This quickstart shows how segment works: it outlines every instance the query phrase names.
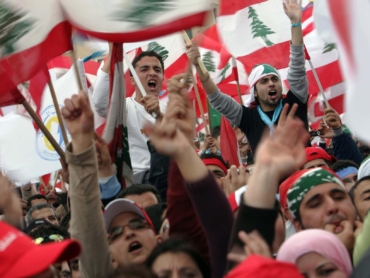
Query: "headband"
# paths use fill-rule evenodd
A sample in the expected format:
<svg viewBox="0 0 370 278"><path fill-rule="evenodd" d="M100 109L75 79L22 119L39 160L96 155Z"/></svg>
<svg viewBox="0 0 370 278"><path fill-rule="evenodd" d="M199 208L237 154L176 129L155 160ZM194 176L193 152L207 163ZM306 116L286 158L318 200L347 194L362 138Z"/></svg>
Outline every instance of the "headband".
<svg viewBox="0 0 370 278"><path fill-rule="evenodd" d="M227 174L228 170L228 169L219 159L215 158L206 158L202 159L202 160L205 165L214 165L219 167L224 171L225 175Z"/></svg>

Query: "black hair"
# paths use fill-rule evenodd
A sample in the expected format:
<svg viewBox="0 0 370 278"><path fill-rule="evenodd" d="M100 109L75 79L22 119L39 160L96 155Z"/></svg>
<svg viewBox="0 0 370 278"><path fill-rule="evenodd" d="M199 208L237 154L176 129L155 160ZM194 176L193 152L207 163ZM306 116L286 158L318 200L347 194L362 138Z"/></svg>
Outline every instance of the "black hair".
<svg viewBox="0 0 370 278"><path fill-rule="evenodd" d="M211 277L210 270L209 266L205 260L199 252L185 240L177 237L166 240L166 241L156 246L149 256L146 261L146 265L148 269L152 269L153 264L160 255L167 253L184 253L190 257L196 264L202 274L203 277Z"/></svg>
<svg viewBox="0 0 370 278"><path fill-rule="evenodd" d="M228 170L230 167L230 166L229 162L225 162L222 156L217 154L211 153L207 154L203 153L200 157L203 161L203 159L214 158L220 160L223 165L224 163L224 165Z"/></svg>
<svg viewBox="0 0 370 278"><path fill-rule="evenodd" d="M47 201L46 197L44 195L40 194L36 194L32 196L27 199L27 204L29 208L32 206L31 203L32 200L41 199L43 199Z"/></svg>
<svg viewBox="0 0 370 278"><path fill-rule="evenodd" d="M360 167L357 164L350 160L338 160L338 161L334 163L331 165L331 169L335 172L341 171L342 170L348 167L352 166L357 169Z"/></svg>
<svg viewBox="0 0 370 278"><path fill-rule="evenodd" d="M370 180L370 176L366 176L362 178L356 182L350 190L349 193L348 193L354 205L354 199L355 195L354 192L356 188L357 188L359 184L366 180Z"/></svg>
<svg viewBox="0 0 370 278"><path fill-rule="evenodd" d="M133 63L132 61L133 68L135 68L137 63L144 57L156 57L159 61L162 67L162 73L164 73L164 63L161 55L154 51L144 51L142 52L134 58ZM132 76L131 70L130 72L130 76Z"/></svg>
<svg viewBox="0 0 370 278"><path fill-rule="evenodd" d="M159 193L157 189L153 186L149 184L132 184L132 185L120 191L116 197L116 199L123 198L125 198L125 196L132 195L141 195L147 192L150 192L154 194L159 204L160 202L161 204L161 198Z"/></svg>
<svg viewBox="0 0 370 278"><path fill-rule="evenodd" d="M71 213L69 212L67 212L67 213L62 219L60 223L60 226L67 230L69 229L69 225L71 217Z"/></svg>
<svg viewBox="0 0 370 278"><path fill-rule="evenodd" d="M147 214L151 220L153 224L157 234L161 233L160 232L160 229L165 218L162 217L163 213L167 208L167 204L165 203L159 203L145 208L145 210Z"/></svg>
<svg viewBox="0 0 370 278"><path fill-rule="evenodd" d="M370 147L366 145L363 145L359 147L359 150L362 155L364 159L368 157L370 154Z"/></svg>
<svg viewBox="0 0 370 278"><path fill-rule="evenodd" d="M33 212L39 210L47 208L53 209L52 210L56 219L58 219L57 215L53 206L47 203L38 203L34 205L28 210L26 217L28 223L30 223L34 220L32 216Z"/></svg>
<svg viewBox="0 0 370 278"><path fill-rule="evenodd" d="M220 135L221 131L220 126L217 126L213 128L211 134L211 136L215 139L217 139Z"/></svg>
<svg viewBox="0 0 370 278"><path fill-rule="evenodd" d="M44 238L44 240L41 244L47 243L50 242L54 242L52 239L48 238L51 235L59 235L63 237L63 239L69 239L70 235L66 229L53 225L40 225L27 234L34 239L40 238Z"/></svg>

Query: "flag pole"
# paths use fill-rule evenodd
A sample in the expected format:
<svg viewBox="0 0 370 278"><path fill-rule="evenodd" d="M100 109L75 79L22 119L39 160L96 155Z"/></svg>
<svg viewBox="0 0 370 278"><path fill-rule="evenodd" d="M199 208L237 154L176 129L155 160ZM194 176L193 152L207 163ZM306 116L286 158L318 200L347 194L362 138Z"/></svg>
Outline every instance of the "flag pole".
<svg viewBox="0 0 370 278"><path fill-rule="evenodd" d="M239 99L240 104L243 105L243 102L241 94L241 90L239 80L238 71L235 57L233 55L232 57L232 64L233 72L235 76L237 87L237 88ZM235 67L235 72L234 70Z"/></svg>
<svg viewBox="0 0 370 278"><path fill-rule="evenodd" d="M65 156L65 155L62 149L51 134L44 124L32 108L29 103L25 100L21 103L25 108L26 110L39 127L51 144L59 155L62 160L66 163Z"/></svg>
<svg viewBox="0 0 370 278"><path fill-rule="evenodd" d="M129 58L124 50L123 51L123 55L125 60L128 65L130 72L131 72L134 79L139 88L140 91L143 97L145 97L147 94L133 66ZM151 113L151 114L153 118L157 118L159 116L154 112Z"/></svg>
<svg viewBox="0 0 370 278"><path fill-rule="evenodd" d="M212 128L212 116L210 112L210 103L208 97L207 99L207 103L208 117L209 129L211 133L213 129Z"/></svg>
<svg viewBox="0 0 370 278"><path fill-rule="evenodd" d="M79 74L79 72L77 66L77 56L75 50L71 50L71 57L70 55L72 62L73 66L74 64L74 68L75 74L77 79L78 87L80 91L84 89L83 88L81 78Z"/></svg>
<svg viewBox="0 0 370 278"><path fill-rule="evenodd" d="M207 71L206 67L205 67L203 62L199 56L197 59L197 61L199 65L199 66L204 74L207 74L208 71ZM192 44L192 43L189 37L186 32L186 31L183 30L182 33L183 37L187 44Z"/></svg>
<svg viewBox="0 0 370 278"><path fill-rule="evenodd" d="M305 46L304 47L305 57L308 61L311 69L313 73L315 80L319 88L319 89L324 101L324 104L325 108L329 108L330 106L326 97L321 83L319 79L316 71L313 65L309 54Z"/></svg>
<svg viewBox="0 0 370 278"><path fill-rule="evenodd" d="M206 133L206 134L210 134L208 126L206 123L205 118L203 106L201 102L199 91L194 75L191 69L190 72L194 89L196 96L196 97L201 114L202 120L203 121Z"/></svg>
<svg viewBox="0 0 370 278"><path fill-rule="evenodd" d="M49 82L48 80L48 85L52 98L55 109L59 123L65 145L66 147L68 143L68 141L67 133L65 127L64 122L61 115L60 109L56 95L54 87L50 78ZM50 74L49 75L50 77Z"/></svg>

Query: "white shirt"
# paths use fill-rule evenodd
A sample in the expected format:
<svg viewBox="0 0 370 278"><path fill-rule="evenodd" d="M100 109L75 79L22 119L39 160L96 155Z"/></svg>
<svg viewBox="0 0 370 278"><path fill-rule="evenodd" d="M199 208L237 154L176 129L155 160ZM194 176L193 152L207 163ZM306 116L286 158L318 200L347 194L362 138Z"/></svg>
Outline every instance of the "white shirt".
<svg viewBox="0 0 370 278"><path fill-rule="evenodd" d="M150 153L147 146L148 137L144 134L141 131L147 121L154 124L155 120L151 115L147 113L143 105L140 104L134 100L136 93L131 97L126 99L126 111L127 121L128 137L130 156L134 175L135 174L150 169ZM96 81L94 85L93 100L95 109L100 116L105 118L107 116L109 99L109 74L105 73L99 68ZM161 113L165 113L166 107L166 103L160 101L159 104Z"/></svg>
<svg viewBox="0 0 370 278"><path fill-rule="evenodd" d="M126 108L128 136L129 147L132 166L134 174L150 169L150 153L148 149L147 143L149 139L146 135L141 132L146 123L155 123L155 119L145 110L144 106L135 101L135 94L130 98L126 98ZM166 107L166 103L160 101L159 104L161 113L165 113Z"/></svg>

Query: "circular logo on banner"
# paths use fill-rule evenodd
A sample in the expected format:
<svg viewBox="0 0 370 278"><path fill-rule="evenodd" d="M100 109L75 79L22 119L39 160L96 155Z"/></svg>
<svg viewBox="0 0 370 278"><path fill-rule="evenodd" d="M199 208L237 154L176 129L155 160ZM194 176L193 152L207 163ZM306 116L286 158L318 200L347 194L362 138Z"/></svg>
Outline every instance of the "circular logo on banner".
<svg viewBox="0 0 370 278"><path fill-rule="evenodd" d="M41 118L44 124L59 145L65 151L65 146L63 137L57 116L54 105L50 105L41 112ZM36 137L36 150L39 156L45 160L54 161L59 159L59 156L52 145L42 131L38 130ZM67 131L67 137L69 137L69 133Z"/></svg>

